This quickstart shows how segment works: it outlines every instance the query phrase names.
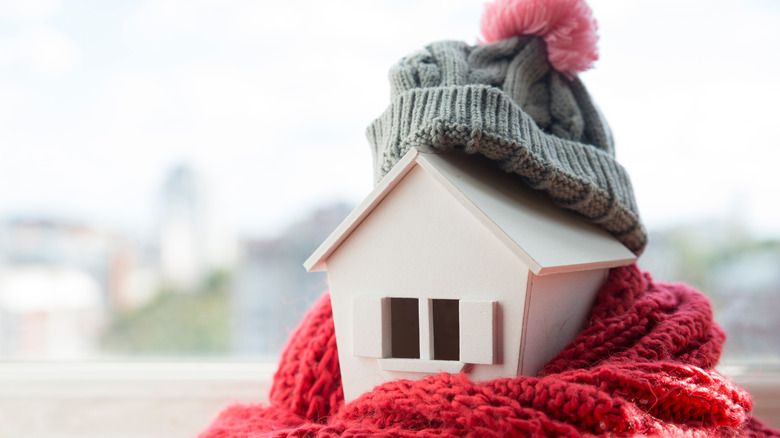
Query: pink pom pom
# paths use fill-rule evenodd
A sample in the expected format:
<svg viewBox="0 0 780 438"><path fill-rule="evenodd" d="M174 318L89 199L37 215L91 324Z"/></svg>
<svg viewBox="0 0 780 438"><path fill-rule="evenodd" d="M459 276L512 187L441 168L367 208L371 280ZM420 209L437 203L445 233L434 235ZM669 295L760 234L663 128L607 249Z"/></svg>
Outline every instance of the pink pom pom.
<svg viewBox="0 0 780 438"><path fill-rule="evenodd" d="M540 36L546 42L549 60L553 68L570 77L588 69L598 57L596 44L598 39L596 22L592 15L592 11L584 0L498 0L487 4L481 22L481 31L485 42L491 42L509 38L513 36L532 35Z"/></svg>

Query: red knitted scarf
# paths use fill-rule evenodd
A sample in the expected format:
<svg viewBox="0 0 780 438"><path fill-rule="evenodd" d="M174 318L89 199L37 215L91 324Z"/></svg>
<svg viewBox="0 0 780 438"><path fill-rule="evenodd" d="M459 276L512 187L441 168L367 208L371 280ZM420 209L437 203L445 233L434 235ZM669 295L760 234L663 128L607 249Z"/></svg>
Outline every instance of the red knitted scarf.
<svg viewBox="0 0 780 438"><path fill-rule="evenodd" d="M535 377L505 378L475 384L464 375L437 374L418 381L392 380L344 405L329 295L323 295L294 333L283 354L270 395L271 406L237 405L225 409L199 438L382 436L405 437L463 436L478 437L540 436L667 436L708 437L715 436L780 437L780 433L770 429L750 417L751 401L748 394L714 371L725 336L713 320L708 298L685 285L656 283L634 266L612 269L607 283L599 294L586 329Z"/></svg>

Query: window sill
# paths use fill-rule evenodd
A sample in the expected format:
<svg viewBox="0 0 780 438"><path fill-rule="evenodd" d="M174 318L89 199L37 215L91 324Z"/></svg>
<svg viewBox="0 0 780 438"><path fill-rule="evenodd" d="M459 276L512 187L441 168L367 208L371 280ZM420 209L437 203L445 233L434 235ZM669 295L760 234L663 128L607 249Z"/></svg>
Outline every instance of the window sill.
<svg viewBox="0 0 780 438"><path fill-rule="evenodd" d="M381 358L378 359L381 369L385 371L396 371L422 373L437 373L444 372L452 374L456 374L462 371L465 366L464 362L455 361L433 360L407 359Z"/></svg>
<svg viewBox="0 0 780 438"><path fill-rule="evenodd" d="M753 401L753 415L769 426L780 430L780 364L776 364L764 366L749 363L747 364L733 364L718 367L718 371L749 393Z"/></svg>
<svg viewBox="0 0 780 438"><path fill-rule="evenodd" d="M0 364L0 435L18 438L94 438L110 436L116 438L149 438L162 436L172 438L192 438L206 428L219 411L236 402L266 403L276 363L270 362L82 362L12 362Z"/></svg>
<svg viewBox="0 0 780 438"><path fill-rule="evenodd" d="M150 362L20 363L0 363L0 436L19 438L154 438L192 438L205 429L219 411L234 403L266 403L276 365L272 362ZM773 428L780 428L780 367L720 367L721 372L753 396L755 415ZM461 362L439 361L426 362L447 362L462 366ZM384 361L399 359L380 359Z"/></svg>

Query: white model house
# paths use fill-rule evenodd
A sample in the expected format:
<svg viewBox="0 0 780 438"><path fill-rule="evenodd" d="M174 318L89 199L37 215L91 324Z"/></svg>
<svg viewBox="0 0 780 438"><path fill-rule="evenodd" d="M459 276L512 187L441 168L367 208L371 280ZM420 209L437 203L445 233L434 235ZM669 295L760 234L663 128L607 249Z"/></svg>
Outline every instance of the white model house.
<svg viewBox="0 0 780 438"><path fill-rule="evenodd" d="M611 235L575 214L554 205L545 195L530 189L479 156L449 153L441 155L422 153L412 149L304 264L309 271L327 269L345 398L348 402L386 380L419 378L439 372L466 373L474 381L535 374L583 328L597 290L603 285L610 267L633 263L636 256Z"/></svg>

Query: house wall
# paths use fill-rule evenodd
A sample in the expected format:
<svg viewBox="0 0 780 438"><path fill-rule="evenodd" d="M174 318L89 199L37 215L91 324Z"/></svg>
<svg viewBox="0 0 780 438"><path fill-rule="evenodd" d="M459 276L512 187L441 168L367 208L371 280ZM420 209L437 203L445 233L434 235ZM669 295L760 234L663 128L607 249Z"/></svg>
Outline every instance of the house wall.
<svg viewBox="0 0 780 438"><path fill-rule="evenodd" d="M345 396L349 401L384 381L402 378L417 379L424 377L424 373L390 371L382 370L377 359L352 356L352 331L352 322L351 307L353 294L383 297L449 298L498 301L497 319L499 327L497 365L474 365L466 370L473 380L483 380L516 375L518 363L528 270L505 246L469 213L432 177L416 166L336 251L327 261L327 266Z"/></svg>
<svg viewBox="0 0 780 438"><path fill-rule="evenodd" d="M526 315L524 319L523 337L519 373L523 375L535 375L570 342L579 334L584 327L597 293L606 281L609 269L594 270L539 276L529 273L528 293L526 297Z"/></svg>

